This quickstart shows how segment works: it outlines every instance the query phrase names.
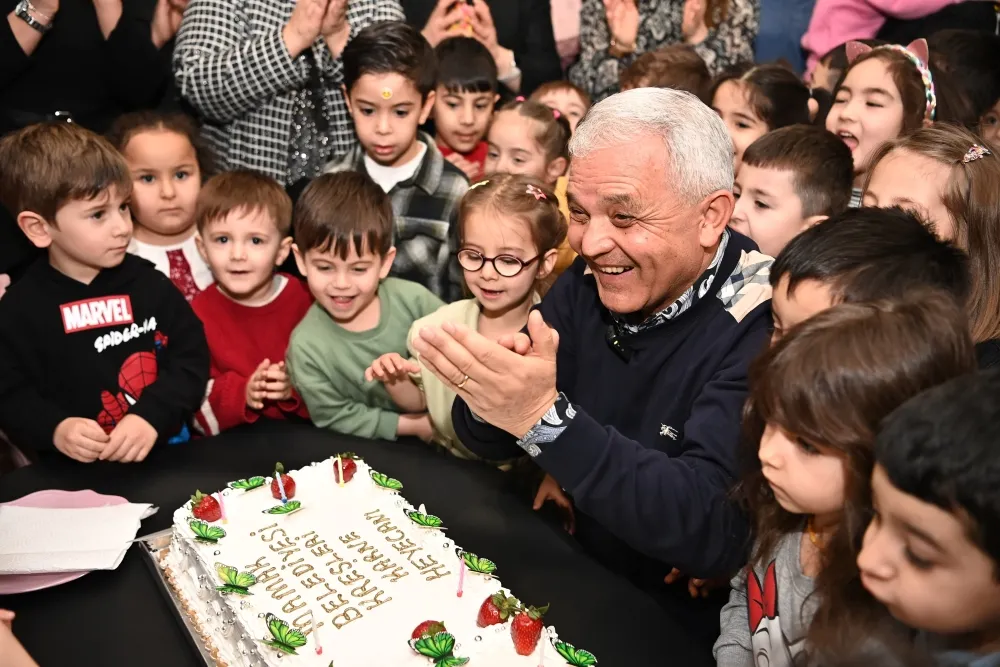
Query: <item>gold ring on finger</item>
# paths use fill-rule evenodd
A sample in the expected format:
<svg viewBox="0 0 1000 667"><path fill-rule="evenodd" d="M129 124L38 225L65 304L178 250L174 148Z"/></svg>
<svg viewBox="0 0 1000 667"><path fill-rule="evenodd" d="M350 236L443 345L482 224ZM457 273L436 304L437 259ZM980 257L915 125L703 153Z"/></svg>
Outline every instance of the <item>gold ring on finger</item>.
<svg viewBox="0 0 1000 667"><path fill-rule="evenodd" d="M466 385L470 378L466 373L461 381L456 386L457 389L462 389Z"/></svg>

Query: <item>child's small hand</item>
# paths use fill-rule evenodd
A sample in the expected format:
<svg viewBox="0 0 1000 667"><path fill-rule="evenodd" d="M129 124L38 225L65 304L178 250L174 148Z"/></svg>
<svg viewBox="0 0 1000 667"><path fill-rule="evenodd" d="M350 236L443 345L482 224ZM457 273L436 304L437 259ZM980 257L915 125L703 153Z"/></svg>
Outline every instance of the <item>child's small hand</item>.
<svg viewBox="0 0 1000 667"><path fill-rule="evenodd" d="M132 414L126 414L113 430L110 436L110 440L99 458L103 459L125 463L140 462L144 460L154 445L158 435L156 429L140 416Z"/></svg>
<svg viewBox="0 0 1000 667"><path fill-rule="evenodd" d="M689 593L692 598L707 598L710 592L729 585L729 580L726 578L702 579L696 578L689 578L687 586ZM673 584L685 576L676 568L673 568L669 574L663 579L666 584Z"/></svg>
<svg viewBox="0 0 1000 667"><path fill-rule="evenodd" d="M0 623L10 628L12 627L12 622L15 617L15 612L5 609L0 609Z"/></svg>
<svg viewBox="0 0 1000 667"><path fill-rule="evenodd" d="M4 295L11 283L11 280L8 274L0 274L0 299Z"/></svg>
<svg viewBox="0 0 1000 667"><path fill-rule="evenodd" d="M397 353L387 353L376 359L365 372L366 381L378 380L386 384L393 384L400 381L408 381L410 373L420 373L420 367L418 363L412 360L407 360Z"/></svg>
<svg viewBox="0 0 1000 667"><path fill-rule="evenodd" d="M458 153L451 153L445 159L464 172L471 183L476 183L482 178L482 170L481 166L468 160Z"/></svg>
<svg viewBox="0 0 1000 667"><path fill-rule="evenodd" d="M273 401L283 401L291 398L292 388L290 380L285 367L285 362L282 361L275 364L271 364L265 372L265 399Z"/></svg>
<svg viewBox="0 0 1000 667"><path fill-rule="evenodd" d="M110 440L109 436L95 420L75 417L64 419L56 428L53 437L54 446L62 453L75 460L86 463L94 461L101 455Z"/></svg>
<svg viewBox="0 0 1000 667"><path fill-rule="evenodd" d="M426 443L432 443L434 436L434 428L429 416L430 415L424 414L415 422L415 435Z"/></svg>
<svg viewBox="0 0 1000 667"><path fill-rule="evenodd" d="M568 533L574 534L575 530L575 514L572 502L555 479L551 475L546 474L539 488L534 501L533 509L537 511L541 509L546 501L550 500L560 507L566 516L564 526Z"/></svg>
<svg viewBox="0 0 1000 667"><path fill-rule="evenodd" d="M399 416L397 435L401 437L408 436L414 436L419 438L426 443L433 442L434 432L433 426L427 413L418 414L412 413L406 413Z"/></svg>
<svg viewBox="0 0 1000 667"><path fill-rule="evenodd" d="M271 365L269 359L264 359L258 366L253 373L248 379L246 387L246 405L253 410L259 410L263 409L266 396L267 373Z"/></svg>

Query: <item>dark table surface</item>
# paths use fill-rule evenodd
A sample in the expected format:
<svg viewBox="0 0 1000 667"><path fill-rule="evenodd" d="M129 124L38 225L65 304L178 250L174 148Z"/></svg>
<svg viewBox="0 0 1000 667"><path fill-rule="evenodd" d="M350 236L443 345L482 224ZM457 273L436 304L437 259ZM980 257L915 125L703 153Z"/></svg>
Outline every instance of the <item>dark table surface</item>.
<svg viewBox="0 0 1000 667"><path fill-rule="evenodd" d="M355 451L376 469L404 481L408 501L426 504L443 518L457 544L495 560L502 583L528 604L552 604L547 618L564 640L594 652L605 667L672 664L685 667L714 664L703 648L696 648L677 619L643 592L590 559L557 524L532 511L526 499L512 489L508 476L488 467L444 456L418 443L389 443L346 438L308 427L273 423L262 423L182 446L157 448L142 465L98 464L83 465L67 460L28 467L0 477L0 502L43 489L89 489L159 506L160 512L142 522L140 536L170 527L172 513L197 489L211 493L229 481L267 472L278 459L290 470L345 450ZM76 581L47 590L0 597L0 607L16 611L14 632L42 667L60 665L174 667L197 664L197 657L137 548L133 547L117 570L94 572Z"/></svg>

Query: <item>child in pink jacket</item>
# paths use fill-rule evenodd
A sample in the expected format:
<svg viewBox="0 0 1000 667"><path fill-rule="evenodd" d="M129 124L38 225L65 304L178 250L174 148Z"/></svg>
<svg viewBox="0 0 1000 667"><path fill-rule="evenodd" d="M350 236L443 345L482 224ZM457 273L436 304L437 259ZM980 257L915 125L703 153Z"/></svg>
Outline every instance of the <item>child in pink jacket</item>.
<svg viewBox="0 0 1000 667"><path fill-rule="evenodd" d="M808 53L807 72L811 73L818 61L831 50L847 41L874 38L889 17L907 20L921 18L936 12L949 5L959 3L963 0L817 0L808 29L802 40L802 46Z"/></svg>

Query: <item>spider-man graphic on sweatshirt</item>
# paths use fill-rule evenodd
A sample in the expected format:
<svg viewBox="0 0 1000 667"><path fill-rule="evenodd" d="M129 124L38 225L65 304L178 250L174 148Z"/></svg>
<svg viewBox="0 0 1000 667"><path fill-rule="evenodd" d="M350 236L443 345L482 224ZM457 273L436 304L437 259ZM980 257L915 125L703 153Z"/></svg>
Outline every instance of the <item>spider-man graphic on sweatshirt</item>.
<svg viewBox="0 0 1000 667"><path fill-rule="evenodd" d="M53 450L53 433L60 422L69 417L93 418L108 434L127 413L142 417L157 430L158 443L189 440L188 422L203 399L209 371L209 355L202 325L178 289L148 261L128 254L118 266L103 270L87 285L60 273L42 257L0 301L0 427L16 444L37 452Z"/></svg>

